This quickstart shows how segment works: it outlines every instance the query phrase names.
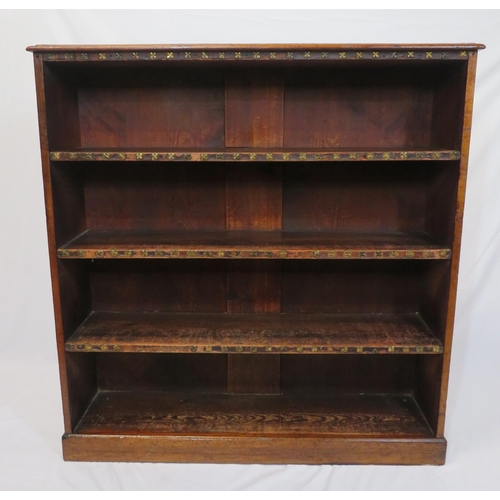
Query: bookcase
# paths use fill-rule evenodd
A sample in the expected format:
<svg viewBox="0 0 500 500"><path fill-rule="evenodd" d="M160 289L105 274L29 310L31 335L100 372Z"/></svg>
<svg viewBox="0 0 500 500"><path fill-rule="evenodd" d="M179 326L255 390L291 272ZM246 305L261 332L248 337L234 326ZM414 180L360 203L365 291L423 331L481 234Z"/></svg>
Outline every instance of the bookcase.
<svg viewBox="0 0 500 500"><path fill-rule="evenodd" d="M29 46L34 56L55 319L65 426L63 450L65 460L104 461L353 464L444 464L446 449L444 428L477 53L482 44L449 45Z"/></svg>

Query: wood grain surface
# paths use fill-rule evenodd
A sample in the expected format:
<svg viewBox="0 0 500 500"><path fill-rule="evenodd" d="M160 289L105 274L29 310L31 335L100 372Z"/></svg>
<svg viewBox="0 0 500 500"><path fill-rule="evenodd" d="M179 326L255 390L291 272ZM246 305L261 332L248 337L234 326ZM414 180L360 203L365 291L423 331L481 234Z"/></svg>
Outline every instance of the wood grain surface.
<svg viewBox="0 0 500 500"><path fill-rule="evenodd" d="M275 396L213 394L194 391L172 393L153 392L103 391L98 394L76 429L77 434L127 435L142 434L147 435L169 433L190 435L215 433L219 435L238 434L266 436L276 434L286 435L292 433L303 435L323 434L328 435L383 437L430 438L432 433L412 395L338 395L330 395L325 391L298 393L290 392Z"/></svg>
<svg viewBox="0 0 500 500"><path fill-rule="evenodd" d="M97 351L146 352L263 353L340 353L344 354L375 353L442 353L442 346L418 314L397 315L381 314L362 315L302 314L166 314L157 313L135 314L102 312L92 314L66 343L66 350L84 352Z"/></svg>
<svg viewBox="0 0 500 500"><path fill-rule="evenodd" d="M394 231L390 232L346 231L331 232L308 231L202 231L90 230L83 233L59 249L58 254L59 258L132 258L136 259L153 258L194 258L198 259L239 258L310 259L314 258L329 259L397 259L449 259L451 254L449 249L434 242L425 234L411 234Z"/></svg>

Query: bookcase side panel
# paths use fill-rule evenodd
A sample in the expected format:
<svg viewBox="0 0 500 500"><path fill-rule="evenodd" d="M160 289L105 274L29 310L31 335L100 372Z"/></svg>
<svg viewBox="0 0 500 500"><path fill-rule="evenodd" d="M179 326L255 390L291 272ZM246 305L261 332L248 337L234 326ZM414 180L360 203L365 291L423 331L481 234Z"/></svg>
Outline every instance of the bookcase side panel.
<svg viewBox="0 0 500 500"><path fill-rule="evenodd" d="M57 121L62 119L66 97L64 89L43 62L43 54L34 54L41 149L42 169L45 199L48 240L59 367L65 428L65 432L71 432L74 428L96 390L95 375L92 356L85 358L66 353L64 343L89 312L89 302L88 283L86 279L85 266L79 263L68 264L60 262L57 257L58 238L65 238L80 228L78 222L74 225L66 219L61 220L65 198L60 196L65 190L60 182L54 189L49 154L49 140L51 145L76 145L75 129L69 124L65 132ZM70 207L81 213L79 205L80 201L76 196L76 201L70 196ZM70 106L68 112L75 109ZM70 179L65 179L73 186ZM63 97L58 97L59 91ZM47 120L51 121L50 128Z"/></svg>
<svg viewBox="0 0 500 500"><path fill-rule="evenodd" d="M78 91L74 80L65 73L60 71L61 67L56 64L44 63L44 71L43 76L45 87L47 131L50 150L58 150L63 149L76 148L81 145L79 121Z"/></svg>
<svg viewBox="0 0 500 500"><path fill-rule="evenodd" d="M446 326L446 332L444 344L443 367L443 375L441 381L438 415L437 436L441 438L444 434L446 403L448 388L452 341L456 306L457 287L461 242L467 173L471 133L473 104L477 59L477 51L470 50L468 56L467 75L465 97L463 104L463 124L461 136L460 174L458 184L453 242L448 300Z"/></svg>

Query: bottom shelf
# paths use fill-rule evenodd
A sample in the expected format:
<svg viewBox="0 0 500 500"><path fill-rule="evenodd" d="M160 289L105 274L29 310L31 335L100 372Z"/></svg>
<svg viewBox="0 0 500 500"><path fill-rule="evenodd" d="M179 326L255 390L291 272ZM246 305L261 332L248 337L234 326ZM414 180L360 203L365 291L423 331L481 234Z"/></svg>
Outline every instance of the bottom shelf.
<svg viewBox="0 0 500 500"><path fill-rule="evenodd" d="M280 395L265 396L253 395L233 395L192 391L157 392L104 391L97 394L73 434L65 435L63 442L65 460L78 460L158 462L276 463L443 464L447 441L435 437L413 396L402 394L340 394L324 391L314 393L289 391Z"/></svg>
<svg viewBox="0 0 500 500"><path fill-rule="evenodd" d="M76 429L78 434L118 434L122 435L139 434L210 434L281 435L285 434L355 436L423 438L434 436L413 396L394 394L337 394L325 391L288 391L278 395L238 395L192 391L153 392L105 391L98 393Z"/></svg>

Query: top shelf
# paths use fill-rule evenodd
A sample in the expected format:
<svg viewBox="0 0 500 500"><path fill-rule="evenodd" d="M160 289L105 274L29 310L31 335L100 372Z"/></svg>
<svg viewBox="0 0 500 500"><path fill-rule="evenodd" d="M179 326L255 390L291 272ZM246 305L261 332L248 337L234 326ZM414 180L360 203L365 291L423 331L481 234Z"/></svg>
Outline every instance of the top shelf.
<svg viewBox="0 0 500 500"><path fill-rule="evenodd" d="M42 53L44 60L65 62L72 61L84 62L89 61L145 61L166 62L179 60L188 61L213 61L230 60L239 61L252 60L287 61L302 60L306 61L353 60L359 61L366 60L382 61L387 60L434 60L467 59L470 51L476 51L486 47L481 44L472 43L468 44L326 44L302 45L298 44L288 45L277 44L265 45L115 45L90 46L86 45L45 45L31 46L26 49L36 53Z"/></svg>
<svg viewBox="0 0 500 500"><path fill-rule="evenodd" d="M49 158L53 161L157 161L161 162L170 161L238 161L263 162L276 161L280 162L295 161L437 161L456 160L460 158L460 152L456 150L430 149L417 149L405 150L383 149L378 148L373 150L359 149L308 149L294 149L231 148L192 150L194 149L164 149L154 148L142 149L128 148L124 149L110 148L106 149L86 148L78 148L70 150L52 151Z"/></svg>

